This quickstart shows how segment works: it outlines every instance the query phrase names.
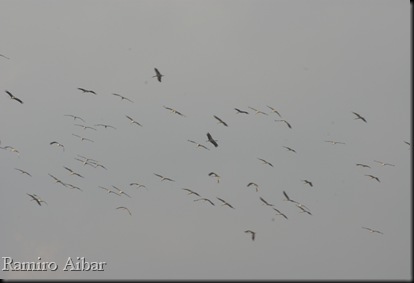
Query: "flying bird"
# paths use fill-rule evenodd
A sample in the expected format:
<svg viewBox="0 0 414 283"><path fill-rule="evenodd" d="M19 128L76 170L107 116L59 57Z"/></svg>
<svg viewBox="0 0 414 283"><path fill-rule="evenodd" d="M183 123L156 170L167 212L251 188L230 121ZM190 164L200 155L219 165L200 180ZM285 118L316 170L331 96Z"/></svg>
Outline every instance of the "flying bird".
<svg viewBox="0 0 414 283"><path fill-rule="evenodd" d="M275 215L280 215L284 217L286 219L288 219L286 215L282 213L277 209L273 207L273 211L274 210L278 213Z"/></svg>
<svg viewBox="0 0 414 283"><path fill-rule="evenodd" d="M357 166L368 168L372 168L370 166L365 164L357 163L356 166Z"/></svg>
<svg viewBox="0 0 414 283"><path fill-rule="evenodd" d="M101 186L98 187L105 190L109 193L108 194L112 193L117 195L120 196L122 195L116 192Z"/></svg>
<svg viewBox="0 0 414 283"><path fill-rule="evenodd" d="M80 90L84 93L92 93L92 94L96 95L96 92L95 91L82 88L78 88L78 90Z"/></svg>
<svg viewBox="0 0 414 283"><path fill-rule="evenodd" d="M121 98L121 102L123 100L127 100L131 102L132 103L134 102L130 99L126 97L116 93L112 93L112 95L117 96Z"/></svg>
<svg viewBox="0 0 414 283"><path fill-rule="evenodd" d="M49 174L51 173L47 174L55 180L55 183L59 183L66 187L68 185L66 183L62 182L62 181L51 174Z"/></svg>
<svg viewBox="0 0 414 283"><path fill-rule="evenodd" d="M304 206L300 204L296 204L297 207L301 209L301 213L308 213L306 214L312 215L310 211L306 209L305 208Z"/></svg>
<svg viewBox="0 0 414 283"><path fill-rule="evenodd" d="M375 233L384 234L380 231L376 230L370 228L364 227L362 227L362 228L367 230L371 232L371 233Z"/></svg>
<svg viewBox="0 0 414 283"><path fill-rule="evenodd" d="M211 172L207 175L210 176L215 177L217 179L217 183L221 182L220 181L220 176L217 174L213 172Z"/></svg>
<svg viewBox="0 0 414 283"><path fill-rule="evenodd" d="M302 180L306 185L307 183L310 187L314 187L313 186L312 182L311 182L307 180Z"/></svg>
<svg viewBox="0 0 414 283"><path fill-rule="evenodd" d="M261 197L258 198L266 205L269 206L274 206L274 205L269 203Z"/></svg>
<svg viewBox="0 0 414 283"><path fill-rule="evenodd" d="M218 145L216 141L216 140L213 139L210 133L207 133L207 137L209 142L210 142L216 147L218 147Z"/></svg>
<svg viewBox="0 0 414 283"><path fill-rule="evenodd" d="M337 144L346 144L343 142L335 141L331 140L327 140L324 142L326 142L330 143L334 145Z"/></svg>
<svg viewBox="0 0 414 283"><path fill-rule="evenodd" d="M13 152L17 154L18 156L19 157L20 157L20 153L17 149L12 146L3 146L5 147L0 147L1 149L10 150L8 151Z"/></svg>
<svg viewBox="0 0 414 283"><path fill-rule="evenodd" d="M126 193L122 190L112 185L113 188L117 189L119 194L122 195L123 194L131 198L131 196Z"/></svg>
<svg viewBox="0 0 414 283"><path fill-rule="evenodd" d="M370 177L372 179L374 179L378 181L379 182L380 182L379 178L375 176L371 175L364 175Z"/></svg>
<svg viewBox="0 0 414 283"><path fill-rule="evenodd" d="M279 122L284 122L288 127L289 128L291 129L292 128L291 125L285 120L281 119L279 120L275 120L276 122L281 121Z"/></svg>
<svg viewBox="0 0 414 283"><path fill-rule="evenodd" d="M272 167L274 167L271 163L263 159L259 158L257 158L263 162L263 164L266 164Z"/></svg>
<svg viewBox="0 0 414 283"><path fill-rule="evenodd" d="M18 168L15 168L15 170L17 170L23 174L25 174L31 177L32 177L32 175L26 171Z"/></svg>
<svg viewBox="0 0 414 283"><path fill-rule="evenodd" d="M20 99L16 97L10 92L7 90L4 91L11 97L9 98L17 101L22 104L23 104L23 101Z"/></svg>
<svg viewBox="0 0 414 283"><path fill-rule="evenodd" d="M200 147L201 147L208 150L210 149L205 146L192 140L187 140L190 142L196 144L197 148Z"/></svg>
<svg viewBox="0 0 414 283"><path fill-rule="evenodd" d="M226 123L218 117L214 115L212 116L219 121L219 123L223 124L224 126L228 127L227 123Z"/></svg>
<svg viewBox="0 0 414 283"><path fill-rule="evenodd" d="M127 115L125 115L130 121L132 124L136 124L142 127L142 125L129 116Z"/></svg>
<svg viewBox="0 0 414 283"><path fill-rule="evenodd" d="M256 192L258 192L258 187L259 187L256 183L252 182L251 182L247 184L247 187L249 187L253 185L255 188Z"/></svg>
<svg viewBox="0 0 414 283"><path fill-rule="evenodd" d="M80 135L74 134L72 132L72 135L77 137L81 139L81 141L85 141L83 140L87 141L94 142L93 140L83 137L79 136Z"/></svg>
<svg viewBox="0 0 414 283"><path fill-rule="evenodd" d="M175 109L171 108L172 107L163 106L164 108L171 111L172 113L177 114L183 117L185 117L185 115Z"/></svg>
<svg viewBox="0 0 414 283"><path fill-rule="evenodd" d="M68 115L63 115L65 116L72 117L74 120L78 119L84 122L85 122L85 120L78 116L70 114L66 114Z"/></svg>
<svg viewBox="0 0 414 283"><path fill-rule="evenodd" d="M223 203L222 205L225 205L233 209L235 208L226 201L218 197L215 197Z"/></svg>
<svg viewBox="0 0 414 283"><path fill-rule="evenodd" d="M10 60L10 58L2 54L0 54L0 57L2 57L6 59Z"/></svg>
<svg viewBox="0 0 414 283"><path fill-rule="evenodd" d="M56 141L52 141L51 143L50 141L50 145L55 145L62 148L63 152L64 150L65 152L64 145Z"/></svg>
<svg viewBox="0 0 414 283"><path fill-rule="evenodd" d="M285 146L282 146L285 148L289 151L291 151L295 153L297 152L293 149L289 147Z"/></svg>
<svg viewBox="0 0 414 283"><path fill-rule="evenodd" d="M96 129L92 127L79 124L74 124L75 126L79 126L83 128L84 130L89 129L95 130L96 132Z"/></svg>
<svg viewBox="0 0 414 283"><path fill-rule="evenodd" d="M272 107L267 105L268 108L272 110L272 112L277 114L280 118L282 117L276 109Z"/></svg>
<svg viewBox="0 0 414 283"><path fill-rule="evenodd" d="M75 175L79 177L84 178L83 176L69 168L65 166L63 167L70 172L70 175Z"/></svg>
<svg viewBox="0 0 414 283"><path fill-rule="evenodd" d="M290 198L289 197L285 191L283 191L283 193L286 199L283 200L288 201L295 203L297 207L302 208L300 209L304 208L308 210L310 209L308 208L304 205Z"/></svg>
<svg viewBox="0 0 414 283"><path fill-rule="evenodd" d="M248 108L253 110L254 111L255 111L256 116L258 114L269 115L267 113L260 111L254 108L249 106Z"/></svg>
<svg viewBox="0 0 414 283"><path fill-rule="evenodd" d="M375 160L373 161L382 165L380 166L387 166L385 165L392 166L396 166L393 164L387 163L380 161Z"/></svg>
<svg viewBox="0 0 414 283"><path fill-rule="evenodd" d="M140 187L147 189L146 186L135 182L131 183L130 182L130 186L134 186L133 185L137 186L137 188L141 188Z"/></svg>
<svg viewBox="0 0 414 283"><path fill-rule="evenodd" d="M196 199L192 201L198 201L202 200L203 201L208 202L212 205L214 206L215 204L210 200L206 198L198 198L200 199Z"/></svg>
<svg viewBox="0 0 414 283"><path fill-rule="evenodd" d="M236 114L240 113L243 114L249 114L247 111L241 110L237 108L233 108L237 111Z"/></svg>
<svg viewBox="0 0 414 283"><path fill-rule="evenodd" d="M366 119L357 113L355 112L351 112L358 117L354 118L357 119L361 119L362 120L366 123L367 123Z"/></svg>
<svg viewBox="0 0 414 283"><path fill-rule="evenodd" d="M38 196L35 194L28 194L27 192L27 196L28 195L32 198L32 202L34 199L40 207L41 205L42 202L46 204L47 204L47 202L43 200Z"/></svg>
<svg viewBox="0 0 414 283"><path fill-rule="evenodd" d="M154 173L154 175L160 177L162 182L163 181L165 180L168 181L176 182L174 180L167 177L165 177L159 174Z"/></svg>
<svg viewBox="0 0 414 283"><path fill-rule="evenodd" d="M80 191L84 191L79 187L68 183L66 183L66 186L70 188L71 189L76 189Z"/></svg>
<svg viewBox="0 0 414 283"><path fill-rule="evenodd" d="M84 159L84 160L77 158L74 159L80 161L84 164L82 165L86 165L87 164L95 167L95 164L99 163L98 162L98 161L91 158L88 158L78 154L78 156Z"/></svg>
<svg viewBox="0 0 414 283"><path fill-rule="evenodd" d="M195 192L190 189L186 188L182 188L182 190L184 190L188 192L188 196L189 195L193 194L199 197L201 196L196 192Z"/></svg>
<svg viewBox="0 0 414 283"><path fill-rule="evenodd" d="M154 68L154 69L156 73L156 75L152 76L157 78L160 83L161 81L161 79L164 75L161 74L157 68Z"/></svg>
<svg viewBox="0 0 414 283"><path fill-rule="evenodd" d="M251 238L253 242L255 239L256 232L255 232L251 230L246 230L243 232L248 233L252 234L251 235Z"/></svg>
<svg viewBox="0 0 414 283"><path fill-rule="evenodd" d="M284 200L292 202L297 203L297 202L289 198L289 197L285 191L283 191L283 193L286 199Z"/></svg>
<svg viewBox="0 0 414 283"><path fill-rule="evenodd" d="M116 129L116 128L110 125L106 124L95 124L94 126L98 127L99 126L106 128L109 128L107 127L111 128Z"/></svg>
<svg viewBox="0 0 414 283"><path fill-rule="evenodd" d="M123 206L119 206L121 207L117 207L116 209L121 209L126 210L129 214L129 215L133 216L132 215L129 209Z"/></svg>

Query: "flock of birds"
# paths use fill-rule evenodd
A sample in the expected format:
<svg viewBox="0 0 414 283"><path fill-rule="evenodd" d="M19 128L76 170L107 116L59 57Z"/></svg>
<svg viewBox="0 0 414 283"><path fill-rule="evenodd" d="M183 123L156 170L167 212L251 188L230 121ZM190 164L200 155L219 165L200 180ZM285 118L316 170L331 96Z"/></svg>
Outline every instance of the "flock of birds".
<svg viewBox="0 0 414 283"><path fill-rule="evenodd" d="M87 123L82 117L70 114L65 114L66 117L72 118L75 123L74 126L79 127L85 130L97 131L97 127L116 129L114 126L107 124L95 124L91 126L79 123ZM277 115L278 119L274 119L275 122L283 122L290 130L292 126L287 120L283 119L280 113L274 107L267 106L271 113L267 113L249 106L248 109L252 110L255 115ZM101 168L108 170L103 164L94 159L77 154L74 159L80 162L83 166L87 165L96 168ZM283 192L284 200L292 204L299 209L298 212L312 215L311 211L307 206L300 202L289 197L285 190ZM188 188L182 188L187 194L195 196L194 202L204 202L214 206L218 203L209 198L203 197L200 193ZM98 186L98 189L102 189L109 194L115 195L119 197L124 196L131 198L128 193L116 186L111 185L111 187L103 186ZM276 216L280 216L287 220L287 215L277 208L272 203L260 196L258 198L262 204L271 208ZM81 187L63 181L54 175L49 173L49 177L53 180L53 182L67 188L82 191ZM34 201L39 207L48 203L38 195L33 193L31 194L27 193L31 201ZM215 139L209 132L206 132L206 141L216 148L219 147L219 140ZM234 205L220 197L215 198L221 205L233 209L237 209ZM16 148L10 145L2 146L0 140L0 149L7 150L18 155L20 154ZM5 89L5 92L11 100L24 104L22 100L14 95L11 91ZM64 166L70 175L80 178L86 178L74 169ZM65 145L59 141L53 140L49 145L59 148L65 153ZM211 149L204 144L188 139L187 141L197 146L195 147L207 150ZM164 182L175 182L175 180L157 173L153 174ZM93 143L95 141L89 138L76 134L71 134L81 141ZM155 73L154 77L161 83L164 76L157 68L154 68ZM125 115L130 124L142 127L142 124L130 116ZM226 127L230 126L223 119L213 114L213 118L217 120L217 123ZM245 187L253 188L255 192L259 193L259 185L254 182L249 182ZM96 91L79 87L78 90L86 94L97 95ZM244 232L250 235L251 240L256 240L256 232L247 228ZM114 92L113 95L121 99L132 103L134 100ZM120 206L115 209L124 211L130 216L132 216L131 210L126 206ZM213 178L220 184L220 175L214 172L210 172L208 176ZM162 106L167 110L180 116L185 117L185 115L170 107ZM367 123L366 119L358 113L352 112L355 117L354 119ZM129 186L137 188L146 188L146 185L135 182L131 182ZM336 145L345 145L344 141L326 140L324 142ZM250 111L237 108L234 108L237 114L249 115ZM272 163L262 158L256 158L266 166L275 167ZM372 233L384 234L381 231L367 227L361 227ZM314 188L314 184L311 180L303 179L304 185ZM396 166L393 164L376 160L374 161L382 166ZM22 174L32 177L31 173L19 168L14 168ZM371 174L364 175L380 183L380 178ZM282 146L288 151L297 154L296 150L287 146ZM356 163L356 166L367 168L371 168L368 164ZM411 146L410 142L404 141L407 145ZM11 59L7 57L0 54L3 58Z"/></svg>

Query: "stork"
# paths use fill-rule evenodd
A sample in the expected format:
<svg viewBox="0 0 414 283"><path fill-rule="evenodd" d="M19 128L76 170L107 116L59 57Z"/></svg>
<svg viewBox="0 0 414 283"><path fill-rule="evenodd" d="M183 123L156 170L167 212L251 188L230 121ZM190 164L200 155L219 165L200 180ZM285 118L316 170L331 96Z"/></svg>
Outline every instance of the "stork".
<svg viewBox="0 0 414 283"><path fill-rule="evenodd" d="M4 91L11 97L9 98L17 101L21 104L23 104L23 101L20 99L16 97L10 92L7 90Z"/></svg>
<svg viewBox="0 0 414 283"><path fill-rule="evenodd" d="M78 88L78 90L80 90L84 93L92 93L92 94L96 95L96 92L95 91L82 88Z"/></svg>
<svg viewBox="0 0 414 283"><path fill-rule="evenodd" d="M121 209L126 210L129 214L131 217L132 215L130 211L127 207L121 206L116 208L117 209Z"/></svg>
<svg viewBox="0 0 414 283"><path fill-rule="evenodd" d="M154 68L154 69L156 73L156 75L152 76L157 78L160 83L161 81L161 79L164 75L161 74L157 68Z"/></svg>
<svg viewBox="0 0 414 283"><path fill-rule="evenodd" d="M212 116L219 121L219 123L223 124L224 126L228 127L227 122L226 124L223 120L218 117L214 115Z"/></svg>
<svg viewBox="0 0 414 283"><path fill-rule="evenodd" d="M112 93L112 95L117 96L121 98L121 102L123 100L131 101L129 102L133 103L133 101L126 97L116 93Z"/></svg>
<svg viewBox="0 0 414 283"><path fill-rule="evenodd" d="M154 173L154 175L161 178L161 181L165 181L163 180L175 182L173 179L166 177L165 177L159 174Z"/></svg>
<svg viewBox="0 0 414 283"><path fill-rule="evenodd" d="M272 167L274 167L271 163L261 158L257 158L263 162L263 164L266 164Z"/></svg>
<svg viewBox="0 0 414 283"><path fill-rule="evenodd" d="M356 119L360 119L366 123L367 123L366 119L357 113L355 112L351 112L358 117L354 118Z"/></svg>
<svg viewBox="0 0 414 283"><path fill-rule="evenodd" d="M136 124L142 127L142 125L129 116L128 115L124 115L130 120L131 124Z"/></svg>
<svg viewBox="0 0 414 283"><path fill-rule="evenodd" d="M207 137L209 142L211 143L216 147L218 147L218 145L215 139L213 139L210 133L207 133Z"/></svg>
<svg viewBox="0 0 414 283"><path fill-rule="evenodd" d="M243 232L248 233L252 234L251 235L251 238L253 242L255 239L256 232L255 232L251 230L246 230Z"/></svg>

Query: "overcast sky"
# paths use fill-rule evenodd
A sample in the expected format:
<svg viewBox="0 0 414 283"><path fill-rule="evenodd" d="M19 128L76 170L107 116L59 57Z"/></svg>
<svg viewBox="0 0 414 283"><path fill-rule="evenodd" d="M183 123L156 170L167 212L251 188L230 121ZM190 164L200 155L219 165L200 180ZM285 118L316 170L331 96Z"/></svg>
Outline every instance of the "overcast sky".
<svg viewBox="0 0 414 283"><path fill-rule="evenodd" d="M411 144L410 33L410 1L10 1L2 0L0 4L0 86L0 220L1 230L0 255L21 262L54 261L59 270L42 272L2 271L0 278L133 279L412 279L411 174ZM103 272L62 271L68 257L85 257L88 262L107 262ZM283 190L292 199L306 206L311 215L301 212L294 202L284 201ZM81 163L79 155L97 160L104 168ZM101 186L116 191L114 185L132 197L107 193ZM27 194L35 194L48 203L40 206ZM264 203L260 197L286 215L287 220ZM206 140L208 131L217 142L218 148ZM155 77L155 67L164 75L160 83ZM57 183L50 175L81 190ZM176 108L184 117L172 112L164 107ZM196 141L209 149L198 147L187 140ZM187 195L185 187L201 195ZM175 180L162 181L155 173ZM259 185L257 192L253 186L246 187L251 181ZM94 90L96 94L82 92L79 88ZM254 242L246 229L256 232ZM11 100L6 90L22 101ZM126 114L142 125L131 124ZM120 94L133 101L123 100L112 93ZM220 174L219 183L209 172ZM95 124L108 124L116 128L104 128ZM234 209L223 204L217 197L227 201ZM67 167L84 177L71 175ZM229 127L219 123L214 116L223 120ZM353 112L360 114L366 121L357 118ZM83 121L65 115L78 115ZM383 233L372 233L363 226ZM50 144L54 140L65 148ZM375 160L393 164L383 166ZM147 188L131 185L135 181ZM249 112L238 114L234 108ZM274 165L263 164L259 157ZM280 117L267 106L277 109ZM79 124L95 128L83 129ZM302 180L312 181L312 187ZM30 176L15 169L27 171ZM82 140L77 135L93 141Z"/></svg>

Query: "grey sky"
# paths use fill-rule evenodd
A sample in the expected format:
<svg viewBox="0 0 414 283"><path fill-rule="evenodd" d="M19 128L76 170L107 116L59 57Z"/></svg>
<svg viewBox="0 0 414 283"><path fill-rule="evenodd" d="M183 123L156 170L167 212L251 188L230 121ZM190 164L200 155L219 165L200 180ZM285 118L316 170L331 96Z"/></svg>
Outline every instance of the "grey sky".
<svg viewBox="0 0 414 283"><path fill-rule="evenodd" d="M0 149L0 222L2 233L0 255L11 257L16 261L54 261L60 266L56 272L1 272L1 278L140 279L412 279L410 147L404 141L411 142L410 49L410 7L408 1L0 1L0 53L9 58L0 57L0 147L13 146L20 154ZM69 257L108 262L104 272L66 272L61 270ZM75 160L78 154L97 160L108 169L94 168ZM284 201L283 190L293 199L306 205L313 215L302 213L293 203ZM213 201L215 207L188 194L181 188L188 188ZM122 188L131 198L108 193L98 187ZM74 124L93 126L98 123L109 124L117 128L82 129ZM48 174L79 187L84 191L68 188L56 183ZM259 196L287 215L288 221L262 203ZM26 193L39 195L49 205L38 206ZM154 77L154 66L164 75L160 84ZM207 131L217 140L218 148L207 142ZM25 102L10 101L6 89ZM86 177L70 176L64 165ZM221 205L217 197L227 200L235 209ZM148 189L130 187L133 181L144 184ZM176 182L161 181L154 173L171 178ZM187 140L199 142L211 150L198 148ZM172 113L162 106L175 108L186 117ZM87 121L74 120L64 114L78 115ZM78 88L93 89L97 95L81 92ZM220 174L220 182L209 176L210 171ZM384 234L371 233L361 227L381 230ZM87 137L95 142L82 141L71 134ZM353 111L361 114L367 121L356 120ZM256 238L253 242L246 230L256 231ZM53 140L62 143L66 150L50 144ZM246 185L250 182L258 183L260 191ZM112 95L117 93L131 99L133 103ZM130 124L126 114L143 126ZM258 157L271 162L274 167L262 164ZM285 123L275 121L283 118L293 126L290 130ZM396 166L382 166L374 160L391 163ZM272 113L267 106L273 106L282 116ZM249 106L269 114L255 114ZM250 114L237 114L234 108L245 110ZM226 122L228 127L219 124L214 115ZM26 170L32 177L20 173L15 168ZM369 179L368 174L377 176L381 182ZM304 178L313 182L313 187L303 183ZM328 140L340 141L346 144L329 144ZM128 207L132 215L116 207ZM371 168L358 167L356 163L368 164ZM283 145L295 149L296 153L286 150Z"/></svg>

